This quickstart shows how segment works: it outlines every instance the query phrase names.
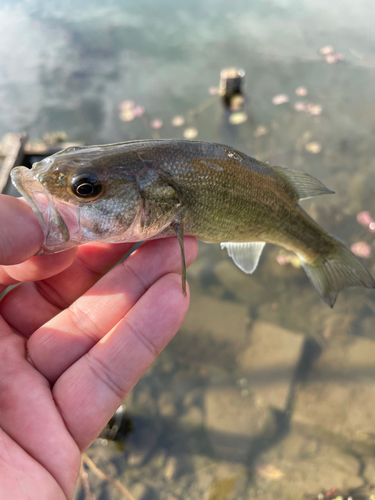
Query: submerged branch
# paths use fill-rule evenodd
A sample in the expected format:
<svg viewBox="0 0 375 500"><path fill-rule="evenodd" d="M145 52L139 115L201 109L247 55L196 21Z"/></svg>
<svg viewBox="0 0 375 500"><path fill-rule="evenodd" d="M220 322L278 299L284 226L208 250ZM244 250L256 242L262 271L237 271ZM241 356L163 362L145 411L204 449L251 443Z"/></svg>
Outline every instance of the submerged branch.
<svg viewBox="0 0 375 500"><path fill-rule="evenodd" d="M120 492L121 491L128 500L136 500L129 490L119 481L111 476L108 475L98 468L95 464L89 457L86 453L82 453L82 460L96 476L102 479L107 481L117 488Z"/></svg>

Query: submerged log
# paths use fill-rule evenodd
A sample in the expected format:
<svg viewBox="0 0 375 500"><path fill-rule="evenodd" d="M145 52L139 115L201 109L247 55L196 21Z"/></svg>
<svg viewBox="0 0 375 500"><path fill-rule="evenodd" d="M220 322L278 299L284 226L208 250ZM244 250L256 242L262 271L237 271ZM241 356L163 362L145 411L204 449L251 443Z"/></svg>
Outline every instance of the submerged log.
<svg viewBox="0 0 375 500"><path fill-rule="evenodd" d="M222 97L225 107L231 108L232 101L235 96L242 96L243 92L242 88L244 80L245 75L245 71L243 69L231 68L226 68L221 71L220 77L220 81L219 92Z"/></svg>

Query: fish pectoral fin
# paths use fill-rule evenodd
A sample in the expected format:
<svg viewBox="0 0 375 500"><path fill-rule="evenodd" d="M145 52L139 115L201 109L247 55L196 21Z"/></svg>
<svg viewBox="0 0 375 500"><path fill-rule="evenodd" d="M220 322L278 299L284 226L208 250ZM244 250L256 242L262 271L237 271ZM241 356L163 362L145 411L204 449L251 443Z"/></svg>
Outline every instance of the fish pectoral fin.
<svg viewBox="0 0 375 500"><path fill-rule="evenodd" d="M180 246L181 252L181 264L182 270L181 274L182 280L182 291L184 296L186 296L186 265L184 248L183 231L183 227L181 221L175 221L171 224L175 232Z"/></svg>
<svg viewBox="0 0 375 500"><path fill-rule="evenodd" d="M222 249L226 248L229 256L233 259L234 263L243 271L248 274L253 273L257 267L262 251L265 245L265 242L244 242L240 243L232 242L224 242L220 244Z"/></svg>
<svg viewBox="0 0 375 500"><path fill-rule="evenodd" d="M325 187L322 183L310 175L300 171L276 166L277 167L269 167L278 175L291 187L298 197L299 200L307 199L318 195L327 194L333 194L334 192Z"/></svg>

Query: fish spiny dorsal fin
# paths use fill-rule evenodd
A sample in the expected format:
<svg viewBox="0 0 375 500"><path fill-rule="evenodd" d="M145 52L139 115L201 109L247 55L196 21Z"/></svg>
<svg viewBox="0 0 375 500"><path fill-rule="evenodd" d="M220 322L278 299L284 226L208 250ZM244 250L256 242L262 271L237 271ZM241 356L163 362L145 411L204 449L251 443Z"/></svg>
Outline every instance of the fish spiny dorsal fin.
<svg viewBox="0 0 375 500"><path fill-rule="evenodd" d="M226 248L229 256L233 259L234 263L243 271L248 274L250 274L254 272L257 266L263 249L266 244L263 242L247 242L239 243L229 242L225 242L220 244L222 249Z"/></svg>
<svg viewBox="0 0 375 500"><path fill-rule="evenodd" d="M276 166L277 167L269 167L278 175L291 187L298 197L299 200L301 200L324 194L333 194L334 192L325 187L322 183L310 175L300 171Z"/></svg>

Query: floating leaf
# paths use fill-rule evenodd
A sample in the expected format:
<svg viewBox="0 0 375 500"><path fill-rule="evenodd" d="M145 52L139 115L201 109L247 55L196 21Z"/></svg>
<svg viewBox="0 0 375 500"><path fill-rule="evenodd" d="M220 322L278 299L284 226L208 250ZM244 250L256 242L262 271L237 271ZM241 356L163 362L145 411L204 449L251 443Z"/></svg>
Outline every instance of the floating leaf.
<svg viewBox="0 0 375 500"><path fill-rule="evenodd" d="M321 114L323 109L321 105L309 103L309 104L306 105L306 109L309 114L314 115L319 115Z"/></svg>
<svg viewBox="0 0 375 500"><path fill-rule="evenodd" d="M121 102L119 106L120 110L120 119L123 121L127 122L132 121L135 117L139 117L142 116L145 112L145 108L142 106L135 106L135 102L131 100L126 100L122 102Z"/></svg>
<svg viewBox="0 0 375 500"><path fill-rule="evenodd" d="M185 129L183 134L185 139L192 139L198 136L198 131L197 129L193 127L190 127Z"/></svg>
<svg viewBox="0 0 375 500"><path fill-rule="evenodd" d="M172 126L176 127L180 127L181 126L185 123L185 118L182 116L175 116L172 120L171 122Z"/></svg>
<svg viewBox="0 0 375 500"><path fill-rule="evenodd" d="M230 101L230 109L233 111L239 111L243 105L244 101L244 97L243 96L238 94L238 95L233 96Z"/></svg>
<svg viewBox="0 0 375 500"><path fill-rule="evenodd" d="M134 113L132 109L122 109L120 115L120 119L125 122L127 122L132 121L135 117Z"/></svg>
<svg viewBox="0 0 375 500"><path fill-rule="evenodd" d="M238 125L243 123L246 121L248 117L246 113L242 112L235 112L237 113L232 113L229 117L229 123L231 123L233 125Z"/></svg>
<svg viewBox="0 0 375 500"><path fill-rule="evenodd" d="M298 87L295 91L295 94L298 96L306 96L308 94L308 90L303 86Z"/></svg>
<svg viewBox="0 0 375 500"><path fill-rule="evenodd" d="M259 125L255 131L254 130L254 135L255 137L259 137L267 134L268 133L268 129L263 125Z"/></svg>
<svg viewBox="0 0 375 500"><path fill-rule="evenodd" d="M333 54L334 50L333 46L327 45L322 47L319 50L320 54L325 55Z"/></svg>
<svg viewBox="0 0 375 500"><path fill-rule="evenodd" d="M315 154L321 152L322 148L321 144L319 142L315 141L311 141L305 145L305 149L310 153L314 153Z"/></svg>
<svg viewBox="0 0 375 500"><path fill-rule="evenodd" d="M289 101L289 96L285 94L281 94L274 96L272 99L272 103L275 105L279 105L285 103Z"/></svg>
<svg viewBox="0 0 375 500"><path fill-rule="evenodd" d="M259 466L257 469L257 473L261 476L267 479L274 480L280 480L284 475L284 473L280 470L271 464L268 464L263 466Z"/></svg>
<svg viewBox="0 0 375 500"><path fill-rule="evenodd" d="M307 106L306 103L299 101L294 104L294 108L295 110L300 112L301 111L305 111L307 110Z"/></svg>

